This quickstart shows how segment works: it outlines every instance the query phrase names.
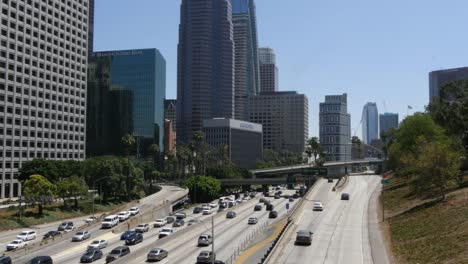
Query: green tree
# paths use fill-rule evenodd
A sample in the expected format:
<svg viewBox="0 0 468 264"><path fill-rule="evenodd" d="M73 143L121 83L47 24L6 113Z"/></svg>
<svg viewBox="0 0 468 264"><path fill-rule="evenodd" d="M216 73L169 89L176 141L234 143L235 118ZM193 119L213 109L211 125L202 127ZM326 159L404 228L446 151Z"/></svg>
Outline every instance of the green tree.
<svg viewBox="0 0 468 264"><path fill-rule="evenodd" d="M52 182L57 182L60 178L60 173L54 161L42 159L32 159L34 160L24 162L20 169L19 168L19 173L18 180L22 182L30 178L31 175L37 174L42 175L47 179Z"/></svg>
<svg viewBox="0 0 468 264"><path fill-rule="evenodd" d="M127 134L121 138L121 142L125 150L127 158L128 166L129 169L130 167L130 154L134 147L136 143L136 139L134 135L131 134ZM126 182L127 190L126 190L128 200L130 197L131 188L130 177L130 172L128 169L127 174L127 178Z"/></svg>
<svg viewBox="0 0 468 264"><path fill-rule="evenodd" d="M36 201L38 206L38 214L41 215L43 214L43 203L48 200L49 200L54 196L55 192L55 186L48 180L44 177L38 174L32 174L23 184L23 193L25 197L29 200Z"/></svg>
<svg viewBox="0 0 468 264"><path fill-rule="evenodd" d="M78 197L87 195L88 187L85 182L83 178L76 176L72 176L60 181L56 184L57 188L57 194L64 199L64 203L65 207L67 205L66 200L69 198L74 198L74 207L78 209Z"/></svg>
<svg viewBox="0 0 468 264"><path fill-rule="evenodd" d="M159 168L157 167L160 159L160 147L156 144L151 144L149 147L149 153L152 155L153 159L153 165L155 169Z"/></svg>
<svg viewBox="0 0 468 264"><path fill-rule="evenodd" d="M220 181L212 177L206 176L191 176L181 182L181 185L187 187L189 190L189 194L193 202L209 202L218 197L221 191L221 185Z"/></svg>
<svg viewBox="0 0 468 264"><path fill-rule="evenodd" d="M313 156L314 158L314 163L316 166L317 157L323 152L323 148L319 142L319 141L318 137L312 137L307 141L306 154L308 155L309 159Z"/></svg>

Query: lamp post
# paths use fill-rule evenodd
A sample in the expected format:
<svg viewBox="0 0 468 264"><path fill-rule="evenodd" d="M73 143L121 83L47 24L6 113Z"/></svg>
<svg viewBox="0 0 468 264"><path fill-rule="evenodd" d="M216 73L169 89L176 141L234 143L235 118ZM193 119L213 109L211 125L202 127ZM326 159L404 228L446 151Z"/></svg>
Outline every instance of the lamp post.
<svg viewBox="0 0 468 264"><path fill-rule="evenodd" d="M93 197L92 201L92 205L93 217L95 217L95 191L96 191L95 187L96 183L102 180L108 178L112 178L109 176L105 176L105 177L97 179L98 180L93 181L93 192L92 197Z"/></svg>
<svg viewBox="0 0 468 264"><path fill-rule="evenodd" d="M211 242L212 248L212 256L211 263L214 264L215 262L215 248L214 244L215 242L214 225L214 215L212 215L211 218L211 228L212 244ZM191 218L196 220L201 223L206 227L209 228L206 225L206 223L204 221L194 217L191 217Z"/></svg>

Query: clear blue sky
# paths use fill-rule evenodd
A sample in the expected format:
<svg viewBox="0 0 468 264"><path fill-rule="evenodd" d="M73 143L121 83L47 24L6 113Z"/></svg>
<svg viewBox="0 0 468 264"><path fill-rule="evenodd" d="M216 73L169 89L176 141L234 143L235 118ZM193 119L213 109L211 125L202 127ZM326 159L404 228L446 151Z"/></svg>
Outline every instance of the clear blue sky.
<svg viewBox="0 0 468 264"><path fill-rule="evenodd" d="M318 134L318 105L327 94L348 93L348 109L352 117L352 132L361 137L360 123L362 108L366 102L376 102L380 112L399 112L400 119L406 115L408 105L412 106L414 111L423 111L428 101L428 72L445 68L468 66L468 0L398 0L386 1L364 0L295 0L291 1L269 0L256 0L259 45L272 47L276 51L279 70L280 90L296 90L307 95L309 99L309 124L310 136ZM95 50L159 48L167 62L167 98L176 98L176 78L178 31L181 0L96 0L95 27Z"/></svg>

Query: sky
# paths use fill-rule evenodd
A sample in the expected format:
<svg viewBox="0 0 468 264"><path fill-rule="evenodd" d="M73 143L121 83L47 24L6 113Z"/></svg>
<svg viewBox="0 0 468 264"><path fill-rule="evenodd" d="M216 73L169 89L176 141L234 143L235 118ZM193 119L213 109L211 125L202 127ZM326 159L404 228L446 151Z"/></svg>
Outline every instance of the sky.
<svg viewBox="0 0 468 264"><path fill-rule="evenodd" d="M318 136L318 113L319 103L324 101L324 95L348 93L348 111L351 115L351 134L362 138L361 123L362 107L368 102L376 102L380 113L387 112L399 112L400 120L408 114L424 110L429 100L428 73L434 70L468 66L468 0L394 0L390 1L368 0L256 0L259 47L269 46L275 50L279 72L279 91L295 90L306 95L309 101L309 136ZM167 67L166 98L176 98L176 89L178 28L180 16L180 0L96 0L95 13L94 51L126 49L158 48L166 59ZM414 109L408 111L408 105Z"/></svg>

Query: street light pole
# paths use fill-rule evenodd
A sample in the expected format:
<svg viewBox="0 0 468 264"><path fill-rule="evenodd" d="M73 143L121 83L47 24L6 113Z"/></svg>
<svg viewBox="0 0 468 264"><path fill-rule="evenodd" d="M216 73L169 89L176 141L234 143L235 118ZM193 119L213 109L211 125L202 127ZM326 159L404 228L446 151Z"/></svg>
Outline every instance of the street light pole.
<svg viewBox="0 0 468 264"><path fill-rule="evenodd" d="M100 178L94 181L93 182L92 199L92 207L93 217L95 217L95 195L96 191L95 186L97 182L107 178L110 178L110 176L105 176L107 177Z"/></svg>

